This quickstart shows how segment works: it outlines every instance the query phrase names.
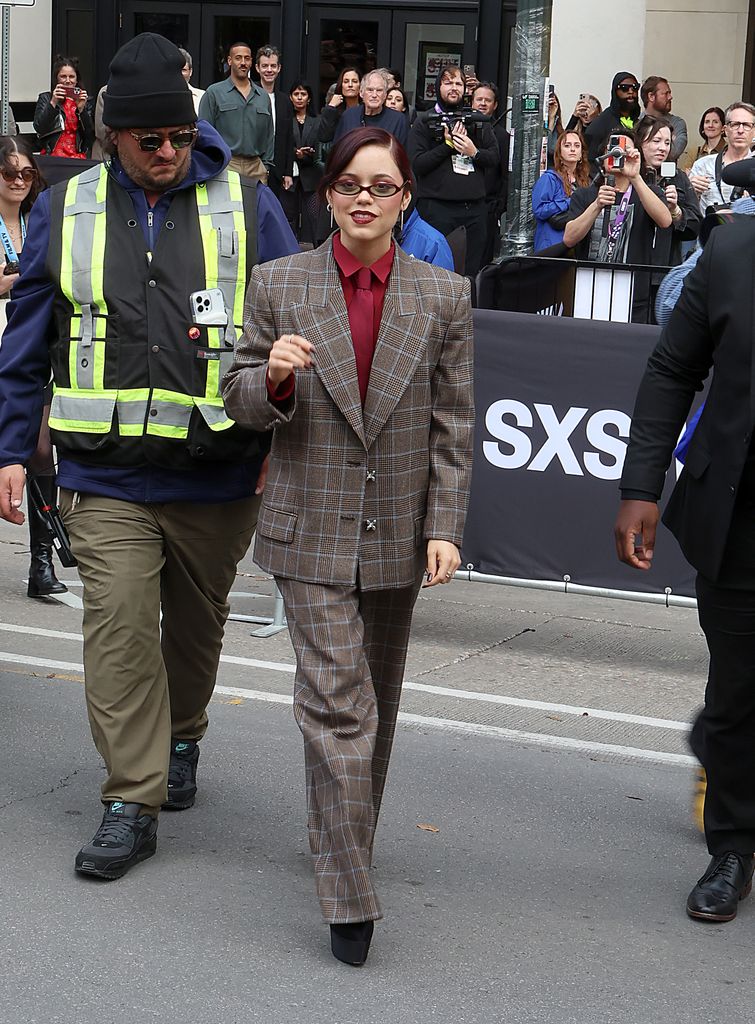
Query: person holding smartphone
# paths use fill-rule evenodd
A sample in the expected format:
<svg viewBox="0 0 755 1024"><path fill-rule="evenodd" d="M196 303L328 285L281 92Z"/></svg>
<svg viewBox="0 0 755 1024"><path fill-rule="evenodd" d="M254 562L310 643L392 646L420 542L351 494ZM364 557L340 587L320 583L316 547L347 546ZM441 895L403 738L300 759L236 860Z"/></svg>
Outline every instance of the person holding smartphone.
<svg viewBox="0 0 755 1024"><path fill-rule="evenodd" d="M33 122L42 154L68 158L83 159L89 158L95 137L94 120L94 103L80 83L77 58L58 56L53 61L51 91L39 94Z"/></svg>

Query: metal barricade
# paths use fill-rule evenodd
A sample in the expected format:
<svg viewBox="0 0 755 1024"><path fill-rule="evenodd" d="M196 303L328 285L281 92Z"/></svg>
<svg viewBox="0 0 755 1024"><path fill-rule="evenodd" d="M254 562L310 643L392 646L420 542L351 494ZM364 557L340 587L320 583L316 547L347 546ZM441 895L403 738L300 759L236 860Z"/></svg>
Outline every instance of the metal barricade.
<svg viewBox="0 0 755 1024"><path fill-rule="evenodd" d="M229 620L260 624L260 628L251 631L250 635L255 637L262 638L270 637L287 628L283 599L278 588L274 584L274 608L272 617L248 615L232 612L228 616ZM270 595L248 592L231 591L228 598L263 598L268 599Z"/></svg>
<svg viewBox="0 0 755 1024"><path fill-rule="evenodd" d="M571 317L584 319L655 324L654 301L659 284L670 267L632 264L620 264L538 256L514 256L482 268L476 279L476 307L514 312Z"/></svg>

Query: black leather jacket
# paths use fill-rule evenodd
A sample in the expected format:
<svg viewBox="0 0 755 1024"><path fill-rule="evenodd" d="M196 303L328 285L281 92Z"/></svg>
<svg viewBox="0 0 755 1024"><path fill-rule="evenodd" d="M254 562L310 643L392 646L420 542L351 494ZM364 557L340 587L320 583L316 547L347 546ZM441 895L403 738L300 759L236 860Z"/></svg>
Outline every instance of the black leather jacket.
<svg viewBox="0 0 755 1024"><path fill-rule="evenodd" d="M40 145L48 154L53 150L64 129L64 116L62 108L51 104L51 92L39 93L33 123ZM76 141L77 151L89 156L95 138L94 123L94 98L90 97L82 111L78 111L78 125Z"/></svg>

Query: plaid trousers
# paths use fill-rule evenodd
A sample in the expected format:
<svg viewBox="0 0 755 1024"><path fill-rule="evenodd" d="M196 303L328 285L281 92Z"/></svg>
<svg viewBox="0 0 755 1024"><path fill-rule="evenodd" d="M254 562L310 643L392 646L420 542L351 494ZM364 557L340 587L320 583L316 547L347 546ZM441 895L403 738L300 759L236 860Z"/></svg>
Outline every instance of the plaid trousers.
<svg viewBox="0 0 755 1024"><path fill-rule="evenodd" d="M379 919L382 915L370 875L373 840L395 731L413 609L420 586L419 575L415 587L361 591L359 587L322 585L275 577L283 598L297 662L294 699L294 714L304 738L309 840L314 859L317 892L323 915L327 923L345 923Z"/></svg>

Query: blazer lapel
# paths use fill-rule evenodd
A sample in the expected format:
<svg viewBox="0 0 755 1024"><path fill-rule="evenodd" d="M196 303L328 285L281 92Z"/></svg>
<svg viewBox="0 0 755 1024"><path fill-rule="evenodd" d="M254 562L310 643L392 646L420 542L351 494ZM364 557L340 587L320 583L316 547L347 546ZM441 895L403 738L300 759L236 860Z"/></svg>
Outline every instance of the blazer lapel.
<svg viewBox="0 0 755 1024"><path fill-rule="evenodd" d="M433 317L421 311L411 259L397 246L385 299L380 329L373 359L363 415L366 446L370 446L375 440L407 388L426 349Z"/></svg>
<svg viewBox="0 0 755 1024"><path fill-rule="evenodd" d="M367 448L356 365L347 310L337 269L332 253L332 246L328 243L313 253L306 303L292 308L296 320L301 326L301 334L314 345L314 368L331 397L363 444Z"/></svg>

